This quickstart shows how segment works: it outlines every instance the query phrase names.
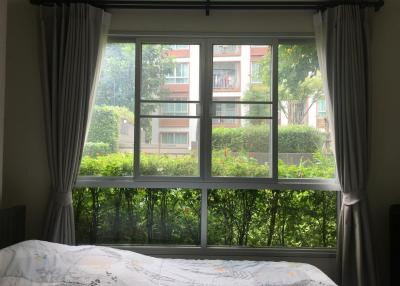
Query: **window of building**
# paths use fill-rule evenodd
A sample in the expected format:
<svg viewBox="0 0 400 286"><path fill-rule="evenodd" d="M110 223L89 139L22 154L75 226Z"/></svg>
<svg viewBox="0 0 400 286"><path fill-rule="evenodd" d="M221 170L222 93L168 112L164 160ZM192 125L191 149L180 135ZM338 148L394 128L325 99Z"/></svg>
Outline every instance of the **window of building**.
<svg viewBox="0 0 400 286"><path fill-rule="evenodd" d="M168 74L166 74L166 84L185 84L189 83L189 63L175 63Z"/></svg>
<svg viewBox="0 0 400 286"><path fill-rule="evenodd" d="M254 84L258 84L262 83L262 76L261 63L253 61L252 63L251 61L251 83Z"/></svg>
<svg viewBox="0 0 400 286"><path fill-rule="evenodd" d="M213 52L215 57L216 56L235 56L240 55L240 45L214 45Z"/></svg>
<svg viewBox="0 0 400 286"><path fill-rule="evenodd" d="M161 143L164 144L179 145L187 144L188 142L188 133L167 132L162 132L164 133L161 133Z"/></svg>
<svg viewBox="0 0 400 286"><path fill-rule="evenodd" d="M305 248L309 247L332 248L336 246L336 219L338 186L335 180L335 162L332 151L330 130L315 127L315 121L322 109L323 92L314 43L292 39L281 42L279 38L261 37L251 40L247 38L192 38L177 40L169 38L136 38L124 39L124 43L114 40L109 43L105 52L92 115L78 179L73 195L78 243L190 245L204 249L210 246L277 247ZM237 61L217 56L221 46L241 52ZM189 46L187 58L176 58L167 52L174 46ZM250 56L252 49L257 49L257 66ZM259 76L254 79L256 69ZM182 85L170 83L187 83Z"/></svg>
<svg viewBox="0 0 400 286"><path fill-rule="evenodd" d="M214 62L213 77L213 85L214 89L235 89L239 88L240 82L239 71L240 63L236 62Z"/></svg>
<svg viewBox="0 0 400 286"><path fill-rule="evenodd" d="M185 50L189 49L189 45L169 45L170 49L173 50Z"/></svg>
<svg viewBox="0 0 400 286"><path fill-rule="evenodd" d="M318 118L323 119L327 118L326 117L326 100L324 99L319 99L317 103Z"/></svg>

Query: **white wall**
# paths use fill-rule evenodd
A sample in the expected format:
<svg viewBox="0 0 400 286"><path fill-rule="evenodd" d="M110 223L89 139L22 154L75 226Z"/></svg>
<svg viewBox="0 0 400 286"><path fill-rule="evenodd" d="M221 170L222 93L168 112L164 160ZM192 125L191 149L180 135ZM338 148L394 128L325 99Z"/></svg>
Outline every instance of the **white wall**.
<svg viewBox="0 0 400 286"><path fill-rule="evenodd" d="M6 54L6 35L7 13L7 0L0 0L0 208L2 204L3 168L3 154L4 120L4 115L5 93L5 82Z"/></svg>
<svg viewBox="0 0 400 286"><path fill-rule="evenodd" d="M40 238L50 182L48 172L45 144L41 92L39 74L37 8L30 5L28 0L13 0L8 2L7 53L7 76L5 122L4 153L4 205L25 204L28 212L27 231L28 238ZM399 80L400 54L400 0L386 0L385 6L377 13L373 15L372 38L372 47L371 52L373 77L371 122L372 128L371 173L368 188L371 209L372 227L377 255L377 264L383 272L381 286L388 285L389 246L388 237L388 206L395 202L400 203L400 188L397 180L400 158L399 108L400 104ZM128 24L131 31L189 31L200 32L221 31L257 32L279 30L285 32L297 31L304 32L313 31L310 13L285 12L281 16L278 11L241 13L235 12L211 12L211 17L205 17L203 12L141 11L129 12L115 13L112 25L113 30L120 30Z"/></svg>

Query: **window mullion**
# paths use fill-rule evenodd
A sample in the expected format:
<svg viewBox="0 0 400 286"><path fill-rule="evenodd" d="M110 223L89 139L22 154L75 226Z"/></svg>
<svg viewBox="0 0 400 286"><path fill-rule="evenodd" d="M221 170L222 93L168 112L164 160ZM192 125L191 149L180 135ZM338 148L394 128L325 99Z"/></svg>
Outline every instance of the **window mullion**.
<svg viewBox="0 0 400 286"><path fill-rule="evenodd" d="M140 157L140 129L141 131L140 124L140 113L141 105L140 107L141 87L141 77L142 55L142 43L140 39L137 39L136 42L135 66L135 107L134 130L134 167L133 165L134 171L134 179L137 179L140 175L140 169L139 165Z"/></svg>
<svg viewBox="0 0 400 286"><path fill-rule="evenodd" d="M208 223L208 189L203 187L202 189L201 200L201 215L200 224L201 222L200 231L200 244L202 248L206 248L207 247L207 243Z"/></svg>
<svg viewBox="0 0 400 286"><path fill-rule="evenodd" d="M273 128L272 139L272 177L275 182L278 180L278 41L274 40L272 47L272 75L271 79L272 93L272 117L273 115L272 124Z"/></svg>
<svg viewBox="0 0 400 286"><path fill-rule="evenodd" d="M203 49L201 49L201 52L204 57L201 62L203 66L201 70L201 75L202 99L202 115L203 117L201 129L201 135L203 142L201 151L201 155L200 159L202 164L202 170L201 177L207 179L211 178L211 152L212 148L211 143L211 135L212 123L210 115L210 110L212 102L212 60L213 62L212 44L210 40L206 40L203 44Z"/></svg>

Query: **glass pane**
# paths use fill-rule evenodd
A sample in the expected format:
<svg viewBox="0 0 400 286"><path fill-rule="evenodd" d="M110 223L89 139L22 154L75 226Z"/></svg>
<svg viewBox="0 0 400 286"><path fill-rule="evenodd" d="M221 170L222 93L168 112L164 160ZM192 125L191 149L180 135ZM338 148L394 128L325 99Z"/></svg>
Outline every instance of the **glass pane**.
<svg viewBox="0 0 400 286"><path fill-rule="evenodd" d="M141 115L153 115L174 116L200 116L200 105L196 103L178 102L170 102L166 103L141 103Z"/></svg>
<svg viewBox="0 0 400 286"><path fill-rule="evenodd" d="M140 155L140 174L151 176L199 176L199 144L200 120L196 118L142 118L140 122L142 130L141 134Z"/></svg>
<svg viewBox="0 0 400 286"><path fill-rule="evenodd" d="M131 43L109 43L106 48L102 62L100 77L96 90L95 100L91 116L88 133L83 152L83 156L79 175L110 176L131 176L133 172L134 119L135 69L135 44ZM115 165L117 161L121 168L117 170L109 171L108 167Z"/></svg>
<svg viewBox="0 0 400 286"><path fill-rule="evenodd" d="M272 117L272 106L269 104L255 104L257 103L252 104L230 103L221 103L213 102L212 115L214 117L229 117L233 116L254 117Z"/></svg>
<svg viewBox="0 0 400 286"><path fill-rule="evenodd" d="M261 45L213 45L214 54L213 61L213 101L229 99L233 101L271 101L271 46Z"/></svg>
<svg viewBox="0 0 400 286"><path fill-rule="evenodd" d="M75 219L76 238L78 244L113 243L146 244L166 244L199 245L200 231L200 219L201 191L192 189L149 189L111 188L106 189L96 188L76 188L73 192L73 199Z"/></svg>
<svg viewBox="0 0 400 286"><path fill-rule="evenodd" d="M332 248L336 247L336 219L337 215L336 200L337 192L332 191L290 190L286 191L268 190L240 190L218 189L208 191L208 245L262 247L319 247Z"/></svg>
<svg viewBox="0 0 400 286"><path fill-rule="evenodd" d="M214 45L214 50L213 52L214 56L225 56L236 55L240 55L241 47L242 46L236 45Z"/></svg>
<svg viewBox="0 0 400 286"><path fill-rule="evenodd" d="M279 73L278 77L279 89L279 102L278 106L279 112L278 142L279 176L283 178L333 178L335 174L335 162L333 154L333 146L331 129L328 123L322 80L317 57L315 43L306 44L279 45Z"/></svg>
<svg viewBox="0 0 400 286"><path fill-rule="evenodd" d="M272 135L271 120L259 119L220 119L214 118L212 129L212 168L211 172L212 176L252 177L271 177L272 171Z"/></svg>
<svg viewBox="0 0 400 286"><path fill-rule="evenodd" d="M199 55L200 49L199 45L192 45L188 46L184 45L142 44L141 91L141 99L146 100L170 100L199 101L199 72L200 66Z"/></svg>

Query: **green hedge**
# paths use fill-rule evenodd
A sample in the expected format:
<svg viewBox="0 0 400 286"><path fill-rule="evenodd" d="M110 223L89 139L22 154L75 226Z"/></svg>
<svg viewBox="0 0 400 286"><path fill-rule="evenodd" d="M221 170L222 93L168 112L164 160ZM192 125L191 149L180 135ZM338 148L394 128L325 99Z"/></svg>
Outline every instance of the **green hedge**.
<svg viewBox="0 0 400 286"><path fill-rule="evenodd" d="M279 153L314 153L321 149L324 139L325 135L317 129L312 127L301 125L288 125L290 126L279 127L278 138Z"/></svg>
<svg viewBox="0 0 400 286"><path fill-rule="evenodd" d="M222 127L214 128L212 135L212 145L214 150L225 149L229 149L233 152L247 151L248 152L266 152L266 142L270 142L270 136L269 127L264 125L257 125L253 126L234 128L226 128ZM278 132L279 153L314 153L321 149L325 135L315 128L301 125L291 125L289 126L280 126Z"/></svg>
<svg viewBox="0 0 400 286"><path fill-rule="evenodd" d="M108 145L108 153L118 151L119 134L120 126L122 120L125 120L129 123L134 124L134 117L133 113L124 107L114 106L95 106L92 115L91 122L88 135L87 142L84 147L89 146L87 153L88 154L93 156L98 154L102 154L106 149L105 145L102 145L98 143L101 143ZM93 152L92 149L97 149Z"/></svg>
<svg viewBox="0 0 400 286"><path fill-rule="evenodd" d="M120 124L120 120L117 112L113 109L107 106L102 106L100 107L96 106L93 111L91 121L90 127L87 139L87 142L99 143L100 142L108 144L111 152L114 152L118 150L119 130Z"/></svg>
<svg viewBox="0 0 400 286"><path fill-rule="evenodd" d="M183 176L198 176L198 161L191 155L187 155L175 157L152 154L141 154L141 175L148 175ZM269 165L260 163L245 154L237 156L230 156L228 151L221 150L213 153L212 164L212 176L218 176L261 177L269 175ZM80 176L133 176L133 153L116 153L96 157L84 156L81 163ZM280 161L279 164L279 173L280 177L293 178L310 178L314 177L323 178L332 178L335 171L335 166L333 156L326 156L318 152L313 155L313 164L287 165Z"/></svg>
<svg viewBox="0 0 400 286"><path fill-rule="evenodd" d="M83 154L83 156L89 156L93 157L97 156L104 155L111 153L111 149L109 144L102 142L87 142L84 147Z"/></svg>

